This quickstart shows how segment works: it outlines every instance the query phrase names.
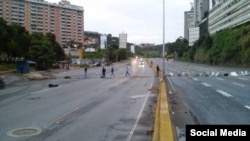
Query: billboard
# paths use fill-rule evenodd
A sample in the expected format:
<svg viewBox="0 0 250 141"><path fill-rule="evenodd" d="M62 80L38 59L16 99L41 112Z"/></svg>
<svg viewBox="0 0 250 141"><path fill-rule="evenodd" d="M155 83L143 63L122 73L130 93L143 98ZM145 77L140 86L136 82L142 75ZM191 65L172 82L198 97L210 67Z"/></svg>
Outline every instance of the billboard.
<svg viewBox="0 0 250 141"><path fill-rule="evenodd" d="M127 46L127 34L126 33L123 33L119 34L119 48L125 48L126 50Z"/></svg>
<svg viewBox="0 0 250 141"><path fill-rule="evenodd" d="M101 49L105 49L107 44L107 36L105 35L101 35L100 38L100 47Z"/></svg>
<svg viewBox="0 0 250 141"><path fill-rule="evenodd" d="M131 45L131 52L134 53L135 53L135 46L133 45Z"/></svg>

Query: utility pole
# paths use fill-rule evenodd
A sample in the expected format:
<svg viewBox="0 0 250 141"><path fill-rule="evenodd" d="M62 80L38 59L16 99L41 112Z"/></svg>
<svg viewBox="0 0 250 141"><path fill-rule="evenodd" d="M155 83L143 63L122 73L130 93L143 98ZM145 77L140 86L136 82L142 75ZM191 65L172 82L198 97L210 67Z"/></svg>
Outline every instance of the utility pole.
<svg viewBox="0 0 250 141"><path fill-rule="evenodd" d="M165 0L163 0L163 40L162 55L162 64L163 76L165 76Z"/></svg>

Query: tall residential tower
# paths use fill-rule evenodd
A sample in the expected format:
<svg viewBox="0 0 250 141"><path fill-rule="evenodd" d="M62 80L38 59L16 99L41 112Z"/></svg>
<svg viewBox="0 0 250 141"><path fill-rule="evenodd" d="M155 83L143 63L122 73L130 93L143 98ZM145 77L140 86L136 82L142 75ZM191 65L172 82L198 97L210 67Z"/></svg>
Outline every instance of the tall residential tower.
<svg viewBox="0 0 250 141"><path fill-rule="evenodd" d="M58 3L50 3L46 1L42 0L0 0L0 17L2 17L9 23L7 24L15 23L25 27L25 29L31 33L39 32L44 34L50 32L56 35L56 40L59 44L64 45L69 41L73 40L80 43L84 44L84 10L82 6L71 5L68 0L63 0L57 4Z"/></svg>
<svg viewBox="0 0 250 141"><path fill-rule="evenodd" d="M209 17L209 31L211 35L217 31L227 28L232 28L245 23L250 22L250 1L248 0L228 0L224 1L220 0L213 0L213 6L210 12Z"/></svg>
<svg viewBox="0 0 250 141"><path fill-rule="evenodd" d="M196 26L208 15L209 9L209 0L194 0L194 18L195 26Z"/></svg>
<svg viewBox="0 0 250 141"><path fill-rule="evenodd" d="M189 40L189 28L194 27L194 13L193 6L190 11L185 11L184 14L184 38L188 40Z"/></svg>

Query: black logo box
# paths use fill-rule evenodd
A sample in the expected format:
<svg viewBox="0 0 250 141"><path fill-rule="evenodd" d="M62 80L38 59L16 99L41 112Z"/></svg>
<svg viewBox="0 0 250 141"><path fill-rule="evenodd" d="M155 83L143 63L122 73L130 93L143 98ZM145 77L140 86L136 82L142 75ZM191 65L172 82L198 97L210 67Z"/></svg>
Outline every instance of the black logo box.
<svg viewBox="0 0 250 141"><path fill-rule="evenodd" d="M215 141L217 141L233 139L241 141L250 141L250 125L186 125L186 141L199 141L207 139Z"/></svg>

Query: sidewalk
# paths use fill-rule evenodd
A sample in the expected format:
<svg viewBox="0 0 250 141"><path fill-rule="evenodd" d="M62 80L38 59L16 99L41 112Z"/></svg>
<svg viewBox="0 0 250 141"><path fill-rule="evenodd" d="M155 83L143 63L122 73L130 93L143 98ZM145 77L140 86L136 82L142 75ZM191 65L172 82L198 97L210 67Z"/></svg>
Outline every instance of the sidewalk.
<svg viewBox="0 0 250 141"><path fill-rule="evenodd" d="M3 74L5 86L6 85L13 83L22 79L23 79L23 76L19 74L12 72L1 72L2 76Z"/></svg>
<svg viewBox="0 0 250 141"><path fill-rule="evenodd" d="M33 71L29 73L25 74L23 74L24 77L30 80L38 80L51 79L55 79L57 78L55 74L55 73L68 72L72 71L73 70L78 70L82 68L69 67L71 68L69 70L65 69L52 69L48 71Z"/></svg>
<svg viewBox="0 0 250 141"><path fill-rule="evenodd" d="M37 72L32 72L25 74L23 74L24 77L30 80L42 80L47 78L40 72L36 71Z"/></svg>

